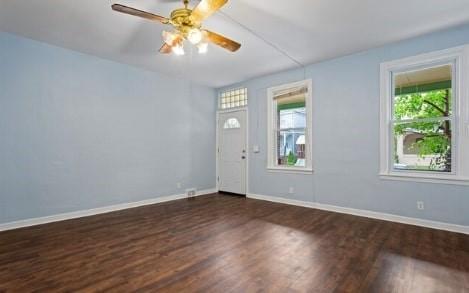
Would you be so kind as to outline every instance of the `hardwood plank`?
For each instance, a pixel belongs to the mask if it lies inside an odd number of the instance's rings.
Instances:
[[[134,291],[145,292],[334,292],[469,292],[469,236],[460,234],[305,208],[218,194],[214,194],[193,199],[181,200],[77,219],[8,231],[0,232],[0,292],[80,292],[101,291],[124,292]]]

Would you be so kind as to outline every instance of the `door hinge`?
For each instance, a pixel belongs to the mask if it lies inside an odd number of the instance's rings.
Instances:
[[[217,176],[217,180],[219,183],[219,176]]]

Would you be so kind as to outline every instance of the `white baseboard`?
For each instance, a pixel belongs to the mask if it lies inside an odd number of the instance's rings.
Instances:
[[[71,219],[84,217],[116,211],[132,208],[176,200],[180,199],[187,198],[187,194],[178,194],[176,195],[164,196],[135,202],[125,203],[102,207],[65,213],[42,217],[22,220],[0,224],[0,231],[4,231],[9,230],[37,225],[66,220]],[[197,191],[195,196],[198,196],[217,192],[216,188],[210,189]]]
[[[249,198],[274,202],[279,203],[312,208],[334,212],[359,216],[406,224],[455,232],[461,233],[469,235],[469,226],[465,226],[447,223],[415,218],[408,217],[372,211],[344,207],[325,204],[303,201],[290,199],[279,197],[255,194],[250,193],[246,195]]]

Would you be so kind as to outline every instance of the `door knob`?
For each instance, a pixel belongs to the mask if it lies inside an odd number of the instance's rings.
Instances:
[[[241,156],[241,159],[245,159],[246,158],[243,154],[243,156]]]

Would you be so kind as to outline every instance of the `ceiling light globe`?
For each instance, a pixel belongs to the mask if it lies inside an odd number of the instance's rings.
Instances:
[[[173,33],[165,31],[163,31],[162,36],[164,41],[167,45],[172,46],[175,41],[176,37]]]
[[[180,56],[185,54],[185,53],[184,49],[182,45],[179,44],[172,47],[172,52],[176,55]]]
[[[208,43],[199,43],[197,46],[198,49],[198,53],[201,54],[206,54],[208,50]]]
[[[195,45],[196,44],[200,43],[200,42],[202,39],[202,33],[199,29],[193,28],[188,33],[187,38],[191,43]]]

